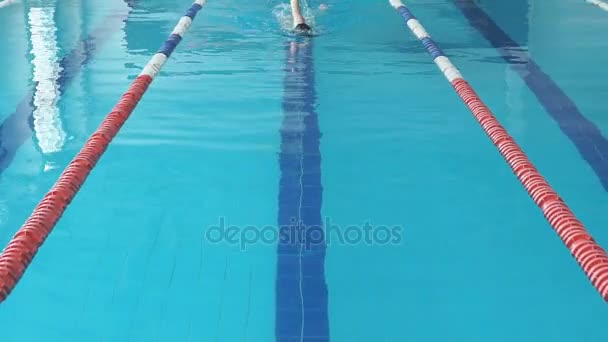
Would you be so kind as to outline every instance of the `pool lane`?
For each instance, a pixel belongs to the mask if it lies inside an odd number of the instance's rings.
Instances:
[[[245,252],[237,247],[204,243],[202,230],[217,223],[220,215],[226,218],[226,224],[276,226],[278,166],[277,158],[284,71],[284,38],[272,33],[245,33],[233,22],[231,6],[209,3],[209,11],[192,26],[180,49],[172,54],[175,62],[168,64],[128,125],[112,145],[62,219],[22,281],[1,308],[2,321],[12,327],[2,336],[8,341],[45,339],[49,341],[98,339],[119,341],[138,340],[229,340],[268,341],[274,338],[276,246],[255,246]],[[127,41],[140,35],[169,34],[179,16],[167,14],[166,6],[160,11],[142,9],[129,17],[129,33],[116,36],[85,73],[96,85],[87,96],[95,99],[92,121],[98,122],[116,100],[128,79],[134,76],[129,61],[137,67],[148,61],[138,48],[158,49],[161,41],[150,41],[130,51]],[[65,149],[57,159],[68,161],[74,153]],[[264,50],[252,48],[255,44],[272,47]],[[249,10],[242,15],[253,17],[259,13]],[[170,6],[182,15],[182,5]],[[194,90],[198,96],[182,97]],[[34,322],[39,329],[24,328]],[[245,168],[249,177],[238,177]],[[261,81],[260,70],[268,71]],[[265,9],[265,4],[250,6]]]

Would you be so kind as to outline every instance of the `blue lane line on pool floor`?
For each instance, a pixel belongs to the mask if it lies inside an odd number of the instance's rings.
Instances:
[[[60,95],[62,95],[84,66],[91,60],[97,49],[111,37],[116,32],[122,27],[119,24],[125,20],[137,1],[131,0],[124,1],[130,9],[126,15],[110,15],[102,21],[102,25],[98,27],[85,38],[79,41],[74,49],[73,49],[60,60],[59,64],[61,71],[57,79],[57,83]],[[0,175],[8,168],[20,146],[26,142],[32,135],[33,128],[34,94],[37,84],[32,88],[24,98],[18,105],[15,112],[11,113],[0,125]]]
[[[280,239],[278,245],[276,292],[276,324],[275,328],[276,340],[281,342],[294,341],[329,341],[328,304],[328,294],[325,276],[325,264],[326,244],[321,213],[322,196],[320,141],[321,134],[319,130],[318,118],[315,107],[316,98],[313,59],[312,40],[306,39],[300,42],[293,42],[289,44],[285,79],[283,107],[284,114],[281,130],[281,148],[279,157],[281,177],[279,186],[278,219]]]
[[[535,95],[547,112],[558,124],[561,130],[574,144],[581,155],[591,167],[596,174],[605,190],[608,191],[608,141],[602,134],[599,128],[582,114],[574,102],[540,67],[524,50],[521,46],[517,43],[492,20],[489,15],[472,0],[454,0],[455,4],[467,19],[471,25],[487,39],[516,73],[524,80],[528,87]]]

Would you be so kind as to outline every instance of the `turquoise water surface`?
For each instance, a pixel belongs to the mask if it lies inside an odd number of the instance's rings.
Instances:
[[[306,14],[314,25],[315,37],[293,37],[287,1],[209,1],[55,228],[11,295],[0,306],[1,341],[497,341],[608,341],[608,308],[430,57],[386,1],[326,0],[329,10],[319,10],[320,1],[308,0]],[[412,0],[408,6],[600,244],[608,248],[608,162],[607,69],[601,65],[608,59],[608,13],[581,0]],[[44,0],[24,1],[0,9],[0,65],[5,67],[0,86],[0,245],[5,246],[191,5],[191,0]],[[279,239],[259,237],[246,245],[211,239],[218,225],[236,227],[237,241],[244,231],[278,233],[286,215],[296,216],[309,225],[323,224],[326,239],[320,248],[282,249]],[[397,233],[390,242],[339,237],[366,228]]]

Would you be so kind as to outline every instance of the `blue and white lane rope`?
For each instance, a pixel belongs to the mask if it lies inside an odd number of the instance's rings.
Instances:
[[[0,255],[0,302],[4,301],[14,288],[22,277],[38,251],[53,229],[113,139],[130,116],[153,80],[183,37],[196,15],[202,8],[207,0],[196,0],[179,22],[169,37],[158,52],[144,68],[142,72],[132,83],[116,105],[61,174],[58,180],[36,207],[33,212],[11,240]]]
[[[186,15],[181,18],[168,38],[163,45],[144,68],[139,76],[148,76],[154,79],[182,39],[184,34],[185,34],[191,25],[196,15],[206,3],[207,0],[196,0],[187,12]]]
[[[389,0],[391,4],[405,20],[407,25],[414,34],[422,43],[433,58],[435,63],[450,83],[452,83],[458,79],[462,79],[462,76],[458,70],[445,55],[439,47],[433,40],[421,24],[401,1],[397,0]]]
[[[608,11],[608,2],[606,2],[599,0],[584,0],[588,3],[593,4],[606,11]]]
[[[608,254],[596,242],[587,230],[557,193],[542,176],[523,151],[480,98],[470,85],[463,79],[460,73],[448,59],[419,22],[400,0],[388,0],[391,4],[403,18],[410,29],[422,43],[432,57],[439,68],[452,85],[459,96],[469,109],[498,150],[535,203],[543,213],[548,222],[574,257],[588,278],[604,299],[608,302]]]

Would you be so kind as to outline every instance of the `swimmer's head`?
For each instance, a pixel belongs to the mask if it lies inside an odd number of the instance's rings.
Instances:
[[[319,6],[319,10],[325,10],[329,9],[329,6],[326,4],[320,4]]]
[[[305,23],[300,23],[292,30],[293,34],[301,36],[311,36],[313,35],[311,27]]]

